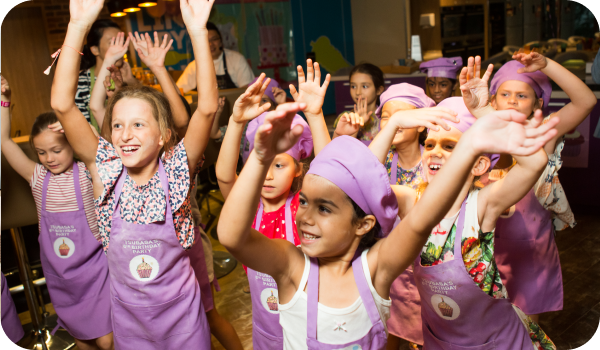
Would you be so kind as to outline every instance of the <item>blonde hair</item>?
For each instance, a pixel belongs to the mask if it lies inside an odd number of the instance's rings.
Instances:
[[[113,109],[117,102],[122,99],[127,98],[143,100],[149,104],[151,108],[153,116],[158,123],[161,135],[164,141],[163,152],[167,153],[175,146],[177,142],[173,119],[169,102],[165,95],[152,88],[146,86],[138,87],[126,86],[116,92],[109,100],[106,108],[105,123],[108,123],[109,136],[112,140],[112,127]]]

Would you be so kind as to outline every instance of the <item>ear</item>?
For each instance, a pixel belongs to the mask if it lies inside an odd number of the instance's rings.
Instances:
[[[491,104],[494,109],[497,109],[496,98],[496,94],[492,95],[492,96],[490,100]]]
[[[303,168],[304,166],[302,162],[299,161],[297,162],[298,166],[296,168],[296,172],[294,176],[295,177],[299,177],[301,176],[303,172]]]
[[[99,47],[97,46],[92,46],[91,45],[90,50],[94,56],[99,56],[100,52],[99,51]]]
[[[381,87],[377,88],[377,92],[376,90],[377,96],[379,96],[384,92],[385,88],[384,86],[379,86]]]
[[[376,220],[375,216],[371,215],[367,215],[359,221],[356,233],[359,236],[363,236],[369,232],[375,225],[377,221]]]
[[[425,127],[418,127],[417,129],[418,133],[420,133],[424,131],[425,129]]]
[[[159,140],[159,144],[162,148],[167,140],[163,140],[162,134],[162,132]],[[167,139],[170,140],[172,135],[171,131],[169,128],[167,131]]]
[[[491,162],[489,158],[485,156],[479,156],[479,157],[473,167],[471,173],[475,176],[481,176],[487,173],[487,172],[491,165]]]
[[[538,104],[536,109],[543,109],[544,105],[544,101],[543,98],[538,98]]]

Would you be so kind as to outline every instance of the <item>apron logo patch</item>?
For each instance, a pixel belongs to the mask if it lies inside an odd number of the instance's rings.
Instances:
[[[460,314],[460,309],[457,303],[453,300],[447,296],[445,296],[438,294],[434,294],[431,299],[431,304],[436,313],[442,318],[446,320],[453,320],[457,318]]]
[[[53,246],[55,254],[60,258],[61,258],[65,259],[70,257],[74,254],[75,250],[75,246],[74,242],[70,239],[65,237],[61,237],[57,239],[54,242]]]
[[[147,255],[138,255],[131,260],[129,264],[129,269],[132,275],[136,280],[144,282],[150,281],[154,279],[158,275],[159,271],[159,265],[157,260],[151,256]]]
[[[260,297],[261,303],[265,308],[269,312],[273,314],[279,314],[278,307],[278,290],[271,288],[266,288],[262,290]]]

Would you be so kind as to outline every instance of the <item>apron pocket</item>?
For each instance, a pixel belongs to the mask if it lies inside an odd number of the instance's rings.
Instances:
[[[104,286],[108,283],[108,277],[107,268],[103,268],[96,271],[85,271],[71,278],[62,278],[45,272],[46,278],[46,283],[48,287],[52,303],[58,306],[70,306],[98,296],[100,292],[104,290]]]
[[[253,322],[253,344],[255,349],[268,349],[279,350],[283,349],[283,336],[281,337],[274,336],[265,332],[265,331],[260,328],[257,324]]]
[[[495,341],[491,341],[487,343],[481,345],[473,346],[462,346],[446,342],[439,339],[433,334],[427,325],[424,325],[424,329],[427,334],[424,338],[424,348],[431,350],[431,349],[436,350],[438,349],[443,350],[449,349],[456,350],[495,350],[496,348]]]
[[[115,336],[123,337],[147,339],[151,341],[162,341],[172,336],[190,333],[192,328],[189,319],[189,306],[183,293],[177,297],[164,303],[156,305],[134,305],[123,302],[118,297],[114,297],[113,307],[112,310]]]

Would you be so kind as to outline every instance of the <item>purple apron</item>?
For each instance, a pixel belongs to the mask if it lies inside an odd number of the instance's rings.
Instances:
[[[15,306],[5,277],[4,274],[0,273],[1,277],[1,324],[4,331],[7,336],[13,343],[17,343],[24,336],[24,331],[19,318],[17,314]]]
[[[310,268],[307,286],[307,345],[309,350],[314,350],[321,349],[325,350],[342,349],[349,349],[376,350],[385,349],[387,344],[387,337],[384,325],[379,313],[364,273],[360,254],[352,263],[353,273],[359,293],[372,325],[371,329],[363,338],[343,344],[327,344],[319,342],[317,338],[318,305],[319,287],[319,267],[317,258],[310,258]]]
[[[248,267],[247,272],[252,301],[253,339],[253,345],[254,349],[268,349],[279,350],[283,349],[283,333],[282,328],[279,322],[278,300],[278,294],[277,285],[274,279],[269,275],[255,271]],[[286,201],[285,208],[285,215],[286,239],[294,245],[293,224],[291,210],[290,206],[295,194],[291,192]],[[259,231],[264,208],[261,200],[260,206],[255,219],[255,230]]]
[[[188,254],[181,246],[176,236],[170,204],[168,182],[162,162],[159,160],[159,175],[161,184],[166,196],[166,210],[165,221],[148,224],[137,224],[125,222],[121,217],[119,199],[128,171],[124,166],[115,188],[115,198],[110,247],[108,254],[111,282],[112,319],[114,324],[114,337],[115,349],[192,349],[209,350],[211,338],[201,298],[201,292],[193,272]]]
[[[73,178],[78,210],[69,212],[46,212],[47,189],[52,174],[48,171],[43,184],[39,242],[41,262],[51,300],[58,316],[58,323],[52,334],[60,327],[66,329],[74,338],[82,340],[89,340],[98,338],[113,332],[110,316],[109,276],[107,260],[103,253],[102,246],[95,238],[90,228],[87,220],[80,188],[78,163],[74,162],[73,167]]]
[[[563,288],[561,267],[558,250],[555,241],[551,213],[540,204],[532,189],[528,194],[509,210],[507,215],[502,215],[497,222],[495,236],[495,255],[497,265],[511,301],[527,314],[531,315],[554,311],[563,310]]]
[[[205,312],[211,311],[214,307],[211,284],[209,280],[203,247],[203,244],[199,229],[198,227],[194,227],[195,237],[195,242],[191,249],[187,250],[190,259],[190,263],[193,269],[201,291],[201,298]]]
[[[501,350],[532,349],[532,343],[527,330],[508,299],[495,299],[481,291],[466,270],[461,252],[462,233],[464,225],[466,206],[466,199],[462,205],[457,224],[454,248],[454,260],[448,261],[438,265],[426,267],[421,266],[421,256],[417,256],[414,265],[414,274],[422,301],[422,313],[424,340],[424,350],[444,350],[448,349],[463,350]]]
[[[413,266],[411,265],[397,278],[394,280],[390,289],[390,298],[392,301],[392,305],[390,309],[390,317],[387,322],[388,332],[398,337],[423,346],[423,332],[421,316],[421,301],[414,277]],[[398,162],[398,155],[395,151],[392,162],[392,170],[390,176],[390,183],[394,185],[397,184]],[[425,149],[420,145],[421,155]],[[398,225],[400,221],[398,218],[394,227]]]

